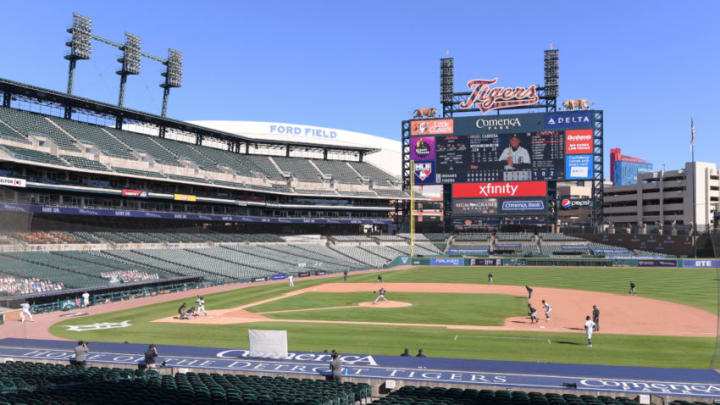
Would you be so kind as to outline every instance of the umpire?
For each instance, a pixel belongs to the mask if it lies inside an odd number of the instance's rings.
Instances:
[[[595,325],[594,330],[598,332],[599,332],[599,320],[600,312],[596,305],[593,305],[593,309],[592,314],[593,321]]]

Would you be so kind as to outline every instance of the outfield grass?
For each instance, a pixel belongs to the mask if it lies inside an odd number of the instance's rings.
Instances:
[[[173,315],[183,300],[189,303],[195,299],[185,299],[112,313],[68,320],[53,326],[50,331],[55,335],[76,340],[166,344],[216,347],[247,348],[247,329],[282,329],[288,331],[290,350],[320,351],[334,348],[342,352],[398,355],[406,346],[413,352],[422,347],[429,356],[504,360],[694,368],[708,368],[716,339],[596,334],[593,339],[593,348],[584,348],[584,335],[577,333],[453,331],[437,327],[354,326],[348,325],[278,323],[258,323],[238,325],[214,325],[155,323],[149,321]],[[717,312],[717,272],[710,270],[615,268],[589,269],[557,268],[512,268],[492,268],[496,284],[530,285],[625,293],[630,278],[638,284],[639,295],[682,303]],[[386,282],[423,282],[486,283],[488,268],[420,268],[412,270],[382,273]],[[285,282],[245,288],[206,296],[207,309],[231,308],[280,295],[292,290]],[[66,326],[104,322],[118,322],[130,319],[132,326],[127,328],[82,332],[68,332]],[[476,307],[458,307],[454,298],[445,304],[454,312],[470,320]],[[318,280],[296,280],[296,289],[328,282],[339,282],[341,278]],[[375,281],[376,274],[350,276],[349,282]],[[263,307],[272,309],[274,305],[303,305],[287,298]],[[350,308],[343,313],[343,319],[348,319],[357,308]],[[317,319],[318,313],[326,311],[312,311],[312,318]],[[340,305],[338,300],[332,300],[333,306]],[[371,312],[377,321],[377,309]],[[318,298],[313,307],[325,299]],[[333,313],[324,316],[337,316]]]
[[[528,285],[538,287],[550,287],[627,294],[630,280],[636,282],[638,295],[646,297],[676,302],[700,308],[714,313],[718,312],[718,273],[711,269],[647,268],[618,268],[606,267],[600,268],[550,267],[420,267],[411,270],[382,272],[383,280],[387,282],[458,283],[479,283],[486,284],[488,271],[494,273],[494,284],[515,285]],[[377,278],[377,273],[354,276],[348,281],[357,282],[374,282]]]
[[[392,293],[387,295],[391,300],[411,303],[412,307],[398,308],[384,308],[380,309],[364,307],[344,308],[266,314],[266,316],[278,319],[322,320],[397,323],[475,325],[503,326],[505,318],[527,315],[527,299],[523,297],[495,294],[407,293]],[[248,308],[252,312],[260,312],[356,305],[361,302],[373,301],[376,295],[369,292],[341,293],[314,293],[310,292]]]

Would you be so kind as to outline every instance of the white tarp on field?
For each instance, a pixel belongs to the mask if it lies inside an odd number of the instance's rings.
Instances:
[[[287,330],[258,330],[248,329],[249,341],[249,356],[253,357],[276,358],[287,358],[288,354],[287,335]]]

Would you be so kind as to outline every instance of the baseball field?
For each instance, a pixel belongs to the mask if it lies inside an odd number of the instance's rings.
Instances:
[[[178,307],[184,302],[194,306],[194,297],[174,300],[59,322],[50,327],[50,332],[58,337],[76,340],[241,348],[248,347],[247,329],[269,329],[288,330],[289,350],[305,351],[337,350],[341,352],[398,355],[407,347],[413,355],[421,347],[428,356],[480,359],[694,368],[706,368],[710,366],[716,343],[718,296],[718,277],[715,270],[666,268],[470,267],[420,267],[412,269],[382,272],[383,283],[376,282],[378,272],[351,275],[345,283],[342,276],[316,279],[295,279],[295,287],[290,287],[286,281],[245,287],[204,296],[208,314],[186,320],[176,319]],[[593,347],[587,347],[583,327],[585,316],[591,314],[593,304],[600,309],[600,331],[593,336]],[[76,331],[71,326],[126,322],[123,328]],[[537,309],[540,322],[532,324],[527,317],[529,302]],[[541,304],[543,298],[552,306],[551,319],[546,321]],[[385,288],[388,302],[373,303],[381,286]],[[637,295],[627,294],[631,279],[637,286]],[[533,295],[529,300],[525,285],[533,287]],[[488,271],[494,274],[494,283],[488,284]]]

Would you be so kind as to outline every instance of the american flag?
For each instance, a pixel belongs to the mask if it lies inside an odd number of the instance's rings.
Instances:
[[[695,132],[693,119],[691,116],[691,145],[695,144],[694,143],[695,136]]]

